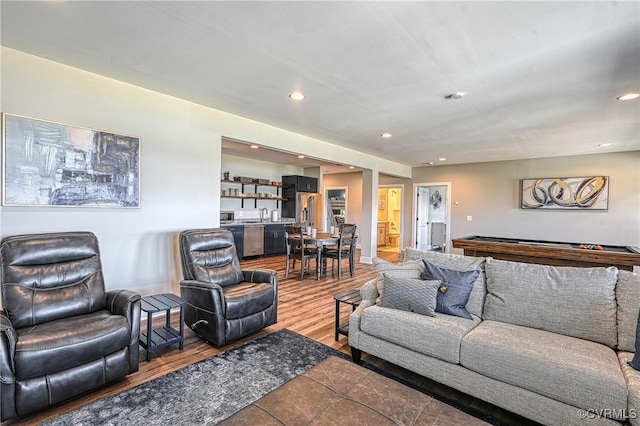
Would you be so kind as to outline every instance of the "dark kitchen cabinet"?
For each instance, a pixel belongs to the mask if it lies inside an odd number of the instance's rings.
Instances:
[[[233,225],[231,226],[224,226],[224,228],[228,229],[232,232],[234,239],[235,244],[238,258],[242,258],[244,249],[244,225]]]
[[[286,253],[286,242],[285,237],[284,224],[266,224],[264,232],[264,255],[271,255],[282,254]]]
[[[318,193],[318,179],[313,177],[293,175],[287,176],[282,176],[282,184],[288,189],[294,189],[293,193],[298,192],[303,192]]]
[[[284,186],[283,195],[286,200],[282,204],[282,217],[287,218],[293,218],[298,221],[305,222],[309,219],[302,218],[301,210],[307,205],[301,204],[301,195],[306,193],[307,194],[317,193],[318,189],[318,179],[313,177],[293,175],[282,176],[282,182]]]

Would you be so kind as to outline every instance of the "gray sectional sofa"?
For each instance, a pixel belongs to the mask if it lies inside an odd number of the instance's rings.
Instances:
[[[640,300],[640,279],[636,274],[611,268],[562,268],[408,249],[403,250],[400,264],[377,263],[378,279],[365,283],[361,289],[362,302],[349,319],[349,343],[356,356],[361,350],[453,388],[541,423],[550,425],[617,424],[623,422],[640,426],[640,373],[627,364],[633,357]],[[458,271],[480,270],[466,305],[472,319],[438,313],[432,316],[380,306],[384,290],[384,276],[419,278],[424,271],[423,258],[440,267]]]

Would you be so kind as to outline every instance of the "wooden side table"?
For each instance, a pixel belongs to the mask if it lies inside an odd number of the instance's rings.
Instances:
[[[170,293],[166,293],[156,295],[146,296],[141,299],[141,310],[147,313],[147,327],[145,332],[140,332],[140,344],[146,351],[146,361],[149,362],[151,358],[151,352],[160,348],[174,344],[179,342],[179,349],[183,351],[184,345],[184,307],[186,302],[178,296]],[[153,329],[152,326],[152,314],[163,311],[167,312],[165,326]],[[171,315],[170,310],[176,308],[180,308],[180,325],[178,330],[171,327]]]
[[[347,304],[352,306],[352,313],[360,303],[362,299],[361,298],[359,289],[354,289],[334,296],[335,302],[335,341],[338,341],[340,334],[348,336],[348,323],[343,325],[340,324],[340,310],[341,304]]]

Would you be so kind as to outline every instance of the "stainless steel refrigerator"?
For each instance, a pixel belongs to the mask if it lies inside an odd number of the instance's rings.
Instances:
[[[319,227],[321,223],[316,223],[316,218],[317,208],[321,205],[320,200],[321,195],[317,192],[317,178],[302,176],[283,176],[282,180],[285,185],[283,192],[283,196],[285,199],[282,204],[282,217],[287,218],[294,219],[296,223],[300,223],[306,226]]]
[[[296,192],[295,194],[291,194],[283,204],[282,217],[287,218],[295,219],[295,222],[303,224],[307,226],[315,227],[316,210],[319,203],[320,194],[304,192]]]
[[[296,203],[298,207],[296,213],[296,222],[302,223],[308,226],[315,227],[316,207],[318,204],[320,194],[301,192],[296,193],[297,202]]]

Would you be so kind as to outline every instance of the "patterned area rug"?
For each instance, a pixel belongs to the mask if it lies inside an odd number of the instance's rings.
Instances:
[[[50,425],[213,425],[233,414],[289,380],[301,374],[331,355],[347,358],[344,354],[320,343],[285,329],[239,347],[173,372],[44,423]]]
[[[323,344],[289,330],[283,329],[259,339],[163,376],[59,417],[42,424],[50,426],[69,425],[77,426],[117,425],[215,425],[290,380],[302,374],[331,355],[346,359],[350,357]],[[364,367],[391,378],[449,404],[458,409],[495,425],[502,425],[500,421],[474,409],[432,394],[428,389],[424,389],[398,378],[367,363],[362,363]],[[450,425],[457,423],[452,419]]]

